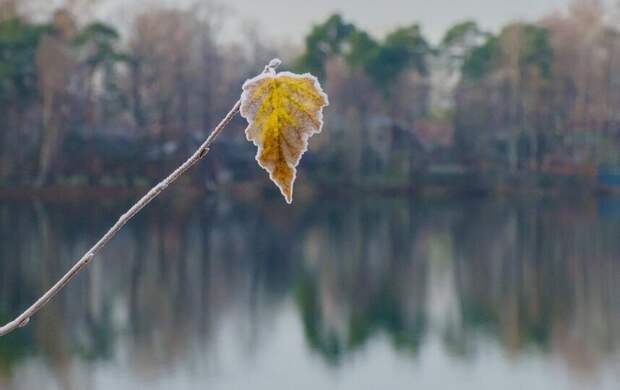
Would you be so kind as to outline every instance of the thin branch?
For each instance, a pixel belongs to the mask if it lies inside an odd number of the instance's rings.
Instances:
[[[63,289],[82,269],[88,265],[95,256],[121,229],[126,224],[142,209],[154,199],[171,184],[204,157],[208,152],[210,146],[215,139],[230,122],[239,111],[240,107],[240,101],[238,101],[226,116],[215,128],[201,146],[181,165],[167,177],[151,189],[124,214],[118,220],[99,240],[96,244],[87,251],[82,257],[61,279],[33,304],[15,319],[0,328],[0,336],[3,336],[19,328],[27,325],[32,317]]]

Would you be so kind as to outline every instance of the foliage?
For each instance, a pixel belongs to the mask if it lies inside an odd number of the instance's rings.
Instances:
[[[549,77],[553,58],[553,53],[548,36],[548,31],[544,28],[529,24],[512,24],[503,29],[499,36],[488,35],[484,43],[472,49],[462,65],[462,72],[465,77],[473,79],[480,79],[487,76],[493,71],[502,66],[502,59],[509,55],[512,49],[518,53],[520,65],[525,66],[531,65],[537,67],[544,76]],[[509,47],[504,42],[509,39],[510,34],[519,35],[518,47],[514,48]],[[456,32],[451,30],[444,40],[454,41]],[[457,26],[458,30],[467,26]]]
[[[330,57],[339,56],[343,57],[352,68],[363,70],[368,77],[374,81],[376,87],[381,89],[388,90],[399,75],[410,69],[414,70],[425,76],[427,72],[426,58],[431,52],[431,47],[422,34],[419,26],[415,25],[399,28],[387,35],[383,42],[379,42],[364,31],[349,23],[344,22],[341,16],[336,14],[331,16],[322,24],[315,26],[306,40],[306,50],[298,62],[298,67],[303,70],[307,70],[325,78],[325,63]]]
[[[553,64],[553,51],[549,39],[549,34],[548,29],[533,25],[528,24],[523,27],[524,42],[520,60],[522,65],[526,66],[530,65],[538,68],[541,74],[546,78],[551,77],[551,68]]]
[[[106,24],[99,22],[95,22],[88,25],[80,31],[74,39],[74,44],[79,48],[91,47],[90,52],[87,57],[86,62],[89,66],[95,67],[108,62],[112,63],[118,61],[128,61],[130,57],[118,51],[117,47],[120,37],[117,31],[112,27]]]
[[[37,80],[35,61],[35,55],[39,41],[43,33],[49,30],[49,26],[43,25],[30,24],[16,18],[0,21],[0,100],[12,100],[14,96],[23,101],[28,101],[34,98],[37,92],[36,88]]]
[[[448,29],[448,30],[443,37],[440,44],[441,47],[447,47],[457,45],[462,45],[469,39],[467,38],[473,35],[476,36],[482,33],[476,21],[469,20],[457,24]]]
[[[323,24],[316,25],[306,39],[306,51],[299,61],[299,66],[322,78],[325,74],[324,69],[325,62],[329,56],[342,54],[344,42],[357,30],[353,24],[345,23],[340,14],[334,14],[327,19]]]
[[[422,35],[418,25],[413,25],[408,27],[398,29],[388,35],[383,44],[378,47],[374,55],[368,61],[366,67],[367,72],[377,85],[386,88],[390,87],[397,77],[403,73],[408,69],[412,69],[423,75],[427,74],[426,58],[430,52],[430,46]]]
[[[466,78],[475,79],[480,79],[489,73],[500,53],[500,48],[498,38],[494,36],[489,36],[483,44],[473,49],[466,57],[462,67],[462,73]]]

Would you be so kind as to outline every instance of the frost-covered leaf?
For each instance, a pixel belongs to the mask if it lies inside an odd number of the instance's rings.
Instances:
[[[260,166],[269,172],[270,178],[279,188],[288,203],[292,202],[293,185],[296,177],[296,168],[303,154],[307,149],[309,137],[321,131],[323,123],[322,110],[328,103],[328,97],[322,90],[317,79],[309,74],[300,75],[288,72],[276,73],[272,70],[244,82],[240,113],[249,123],[246,132],[247,139],[255,144],[258,148],[256,159]]]

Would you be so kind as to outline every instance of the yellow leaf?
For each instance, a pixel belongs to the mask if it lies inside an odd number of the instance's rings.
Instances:
[[[296,168],[302,156],[307,149],[309,137],[321,131],[323,123],[322,110],[328,103],[328,97],[322,90],[318,80],[310,74],[299,75],[288,72],[276,73],[272,70],[244,82],[240,113],[249,123],[246,132],[247,139],[255,144],[258,148],[256,159],[259,165],[269,172],[270,178],[279,188],[288,203],[292,203],[293,186],[296,176]]]

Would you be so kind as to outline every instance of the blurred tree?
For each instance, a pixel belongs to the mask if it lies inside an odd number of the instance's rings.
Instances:
[[[377,54],[379,47],[379,43],[372,38],[369,34],[363,31],[355,30],[347,37],[347,44],[343,51],[344,57],[351,68],[364,70]]]
[[[40,40],[44,32],[48,30],[47,26],[30,24],[18,18],[0,20],[0,115],[2,123],[6,130],[13,129],[13,131],[2,131],[0,137],[0,179],[16,174],[17,167],[21,165],[22,175],[27,171],[27,165],[24,160],[28,158],[31,144],[31,140],[23,131],[32,125],[32,119],[37,116],[32,109],[38,98],[37,83],[37,73],[35,65],[35,55]]]
[[[549,89],[553,56],[553,51],[549,43],[548,32],[545,28],[529,24],[515,23],[505,27],[498,36],[488,35],[482,44],[471,49],[464,59],[462,66],[463,78],[457,91],[457,110],[455,120],[458,142],[465,154],[471,158],[476,154],[480,159],[490,161],[501,157],[511,170],[516,171],[522,159],[527,158],[527,166],[537,166],[539,159],[539,141],[548,124],[544,119],[548,119],[551,113],[544,104]],[[497,156],[494,146],[499,142],[505,143],[504,156]],[[519,145],[523,135],[527,138],[527,147],[524,154],[520,152]]]
[[[482,31],[476,22],[472,21],[465,21],[455,25],[448,30],[443,37],[437,49],[437,54],[446,64],[450,73],[454,73],[458,72],[460,77],[460,73],[463,69],[463,65],[466,59],[470,61],[481,60],[478,58],[472,58],[472,51],[480,46],[490,35]],[[477,53],[478,57],[483,53]]]
[[[355,26],[349,23],[345,23],[340,14],[334,14],[327,19],[324,23],[314,26],[311,32],[306,38],[306,51],[298,61],[298,65],[321,78],[325,77],[325,62],[330,56],[342,54],[344,45],[346,41],[356,30]]]
[[[449,28],[447,32],[444,35],[439,45],[444,48],[451,47],[459,48],[457,55],[468,51],[467,49],[479,44],[479,38],[484,34],[476,22],[472,20],[466,20],[468,21],[461,22]]]
[[[373,167],[377,177],[402,171],[407,156],[422,155],[423,168],[449,160],[486,173],[487,169],[520,173],[568,160],[582,164],[616,164],[620,159],[617,131],[620,127],[620,117],[614,108],[620,105],[620,33],[609,7],[597,0],[574,0],[567,9],[530,23],[509,23],[495,35],[485,32],[473,21],[463,21],[448,29],[436,48],[429,44],[418,25],[400,27],[382,37],[375,37],[337,14],[312,27],[294,67],[320,75],[332,99],[332,106],[326,112],[331,130],[315,138],[316,165],[342,173],[343,180],[364,181]],[[60,150],[68,133],[79,143],[94,142],[82,129],[99,132],[101,138],[119,137],[112,144],[136,143],[121,150],[142,150],[144,161],[179,157],[185,146],[213,125],[213,119],[225,108],[221,102],[236,98],[239,84],[270,56],[294,57],[297,48],[277,48],[262,38],[257,25],[247,24],[242,45],[219,42],[226,9],[200,3],[183,8],[152,7],[137,15],[124,40],[112,26],[91,19],[99,3],[86,0],[68,0],[50,21],[49,15],[57,4],[35,0],[0,0],[0,114],[2,130],[0,134],[0,180],[27,180],[38,173],[42,184],[56,171],[76,167],[74,155]],[[454,139],[456,150],[439,152],[432,143],[418,142],[429,129],[445,129],[450,135],[445,147]],[[225,135],[232,144],[243,137],[242,131]],[[214,172],[229,164],[219,164],[214,158]],[[130,161],[128,155],[115,161]],[[92,151],[104,150],[101,143]]]
[[[182,130],[188,130],[188,116],[187,118],[190,69],[193,63],[193,41],[196,25],[195,20],[190,13],[172,9],[153,9],[137,17],[134,23],[134,30],[130,42],[130,48],[135,62],[134,77],[140,78],[133,80],[136,89],[135,104],[139,112],[149,112],[145,125],[156,135],[170,136]]]
[[[316,25],[306,40],[306,52],[298,59],[298,68],[320,74],[325,80],[325,84],[333,104],[331,110],[335,113],[328,119],[336,127],[340,126],[348,133],[334,133],[318,137],[321,144],[328,145],[325,151],[332,163],[340,167],[347,179],[358,183],[374,171],[378,172],[396,156],[392,149],[401,145],[396,134],[409,131],[407,138],[411,138],[415,121],[428,112],[429,90],[427,58],[431,55],[432,49],[417,25],[399,28],[387,35],[383,41],[376,40],[366,32],[343,20],[340,15],[332,15],[322,24]],[[346,145],[351,152],[344,155],[338,151]]]
[[[62,137],[66,130],[65,125],[70,114],[68,107],[71,79],[74,74],[77,62],[70,44],[76,33],[76,24],[71,14],[66,9],[60,9],[54,14],[53,23],[53,31],[43,35],[37,48],[36,61],[39,89],[42,100],[43,131],[41,137],[39,157],[39,168],[37,184],[42,185],[48,181],[53,162],[61,145]]]
[[[16,18],[18,14],[17,11],[17,0],[0,0],[0,22],[8,19],[12,19]]]
[[[480,79],[488,75],[494,62],[500,54],[499,46],[497,37],[489,34],[483,44],[472,48],[464,57],[464,61],[462,67],[462,72],[464,76],[470,79]]]
[[[107,118],[111,114],[107,108],[106,99],[118,104],[124,100],[119,91],[119,87],[116,75],[116,64],[129,62],[130,57],[118,48],[120,38],[118,32],[111,26],[98,22],[94,22],[81,29],[74,38],[73,42],[77,49],[80,60],[80,66],[85,68],[84,86],[85,98],[81,100],[83,107],[76,114],[80,115],[83,123],[92,128],[99,124],[98,117]],[[94,96],[98,74],[103,81],[101,88],[104,93],[98,99]],[[98,101],[102,107],[97,109]],[[111,98],[105,95],[112,95]],[[97,115],[98,111],[102,115]]]
[[[365,68],[370,77],[375,81],[376,85],[383,88],[387,91],[393,84],[396,79],[407,70],[411,69],[416,71],[423,76],[427,74],[427,69],[426,58],[431,53],[430,46],[422,34],[418,25],[413,25],[408,27],[400,28],[389,34],[382,45],[375,51],[375,55],[370,57]]]
[[[46,26],[40,25],[33,25],[26,23],[20,19],[14,18],[0,22],[0,99],[3,108],[15,104],[14,98],[20,99],[23,105],[29,103],[36,95],[36,70],[34,64],[34,60],[37,46],[43,33],[48,30]]]
[[[379,43],[367,33],[356,28],[353,24],[345,23],[340,15],[336,14],[331,16],[322,24],[315,26],[306,39],[306,51],[297,61],[298,67],[318,75],[324,79],[326,61],[333,56],[342,56],[352,69],[362,69],[376,84],[380,88],[388,90],[399,76],[408,69],[412,69],[425,76],[427,72],[426,58],[431,52],[431,47],[422,34],[419,25],[414,25],[397,29],[388,35],[383,42]]]

